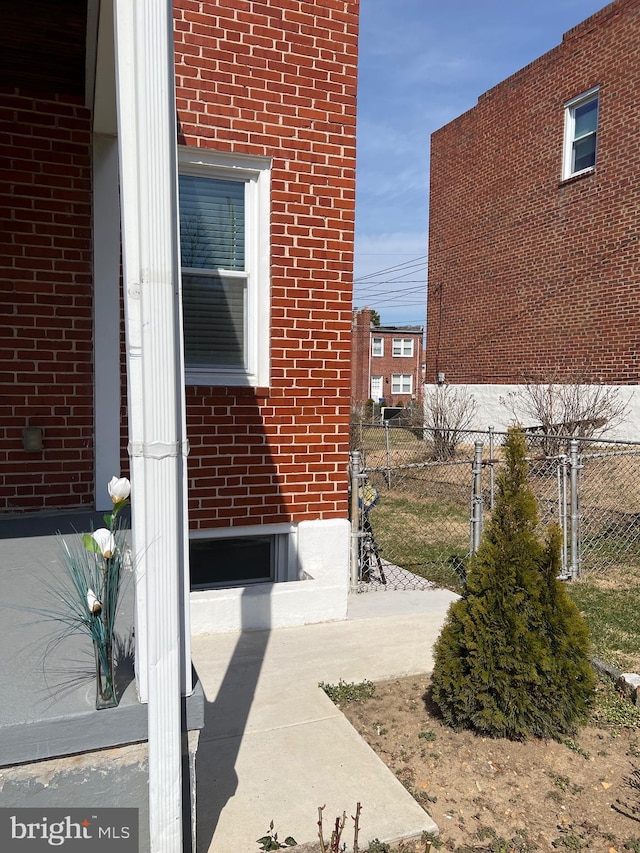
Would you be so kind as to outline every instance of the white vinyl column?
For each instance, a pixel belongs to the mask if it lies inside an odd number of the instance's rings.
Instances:
[[[151,853],[177,853],[182,850],[181,689],[188,691],[189,631],[185,613],[186,489],[186,442],[178,240],[177,174],[172,5],[168,0],[114,0],[117,92],[128,383],[129,448],[132,473],[132,524],[136,577],[136,670],[141,698],[148,701],[149,787]]]

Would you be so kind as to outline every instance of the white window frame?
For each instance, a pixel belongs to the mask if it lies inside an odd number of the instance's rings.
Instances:
[[[211,385],[268,387],[270,376],[270,186],[271,159],[244,155],[231,155],[215,151],[178,146],[179,173],[245,182],[245,270],[247,285],[245,324],[245,367],[185,367],[185,382],[189,385]]]
[[[379,375],[371,375],[370,397],[376,402],[384,397],[384,389],[383,376]],[[376,385],[379,389],[379,393],[376,393]]]
[[[594,171],[595,165],[579,170],[573,170],[575,134],[575,113],[578,108],[593,100],[598,100],[597,108],[596,129],[593,133],[596,141],[595,151],[597,156],[598,129],[600,105],[599,101],[600,93],[600,87],[595,87],[572,99],[565,104],[565,121],[562,178],[566,180],[577,175],[585,174]]]
[[[392,344],[392,355],[395,357],[413,357],[414,353],[414,340],[411,338],[394,338]]]
[[[392,374],[391,381],[391,394],[413,394],[413,374]],[[408,390],[404,388],[405,384],[408,385]]]
[[[384,357],[384,338],[379,336],[373,336],[371,340],[371,349],[372,357]],[[379,347],[376,345],[379,344]],[[379,351],[375,350],[379,349]]]

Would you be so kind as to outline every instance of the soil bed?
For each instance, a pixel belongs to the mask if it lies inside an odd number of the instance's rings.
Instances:
[[[443,725],[428,698],[429,676],[415,676],[377,684],[371,698],[339,705],[343,713],[439,826],[440,834],[432,848],[453,851],[489,851],[493,853],[519,853],[578,850],[609,853],[640,852],[640,729],[637,723],[614,725],[596,720],[565,743],[535,740],[523,743],[484,738],[468,732],[456,732]],[[366,833],[366,806],[364,802],[361,825]],[[425,850],[424,842],[414,849]]]

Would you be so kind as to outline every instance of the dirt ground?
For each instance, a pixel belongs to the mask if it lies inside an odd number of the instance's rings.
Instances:
[[[428,699],[429,677],[413,677],[376,684],[374,697],[340,706],[345,715],[438,825],[441,834],[433,843],[433,850],[514,853],[579,850],[609,853],[640,852],[640,729],[602,723],[589,725],[566,743],[532,741],[523,743],[483,738],[468,732],[454,732],[439,721],[437,712]],[[363,802],[362,833],[366,834],[366,806]],[[424,841],[420,846],[403,848],[425,851]]]

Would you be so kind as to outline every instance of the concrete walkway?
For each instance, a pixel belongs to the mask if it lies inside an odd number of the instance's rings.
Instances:
[[[333,820],[344,811],[354,815],[357,801],[362,803],[360,845],[363,850],[373,837],[389,842],[437,830],[433,822],[319,688],[318,682],[377,680],[428,672],[432,666],[432,649],[454,594],[445,590],[377,592],[351,596],[347,621],[268,631],[198,636],[192,639],[192,657],[206,696],[205,721],[197,756],[198,853],[252,853],[259,848],[255,840],[267,832],[272,819],[281,840],[290,834],[301,844],[317,840],[317,808],[325,804],[325,835],[329,837]],[[344,839],[351,844],[351,828]]]

